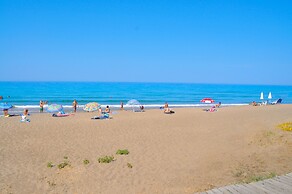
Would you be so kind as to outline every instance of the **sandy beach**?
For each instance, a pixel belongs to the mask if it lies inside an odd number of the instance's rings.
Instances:
[[[30,123],[19,123],[20,117],[0,118],[0,193],[106,193],[133,193],[137,194],[168,193],[192,193],[234,183],[251,180],[257,176],[281,175],[292,171],[292,133],[278,129],[276,125],[286,122],[292,122],[292,105],[256,106],[220,107],[217,112],[205,112],[199,108],[175,109],[176,113],[171,115],[166,115],[160,110],[148,110],[142,113],[136,113],[129,111],[120,111],[112,115],[113,119],[103,120],[90,120],[97,113],[89,113],[81,112],[65,118],[53,118],[48,113],[38,114],[32,114]],[[115,160],[110,163],[99,163],[97,158],[107,156],[114,156]],[[117,149],[128,149],[129,155],[116,155]],[[65,161],[71,164],[60,170],[57,165]],[[82,162],[86,159],[90,162],[86,165]],[[50,161],[54,167],[46,167]]]

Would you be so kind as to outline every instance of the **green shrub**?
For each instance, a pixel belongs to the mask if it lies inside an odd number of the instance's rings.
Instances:
[[[89,160],[85,159],[84,161],[83,159],[83,163],[86,165],[89,164]]]
[[[70,164],[66,161],[63,162],[59,164],[58,163],[58,168],[61,169],[65,168],[66,166],[70,166]]]
[[[54,166],[52,162],[48,162],[47,165],[48,169],[49,168],[55,167]]]
[[[128,163],[127,164],[128,168],[133,168],[132,164]]]
[[[116,153],[116,154],[123,155],[128,155],[129,153],[130,152],[126,149],[122,150],[119,149]]]
[[[114,157],[112,156],[106,156],[98,158],[98,162],[101,163],[109,163],[113,161],[114,161]]]

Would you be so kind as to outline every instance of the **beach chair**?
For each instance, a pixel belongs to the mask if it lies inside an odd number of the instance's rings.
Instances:
[[[278,99],[275,101],[270,103],[271,105],[280,104],[282,101],[281,97],[280,99]]]

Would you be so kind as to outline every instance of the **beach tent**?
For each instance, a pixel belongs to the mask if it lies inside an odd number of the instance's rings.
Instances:
[[[134,99],[132,99],[128,101],[126,105],[127,105],[133,108],[131,109],[134,111],[141,109],[140,108],[141,104],[138,100]]]

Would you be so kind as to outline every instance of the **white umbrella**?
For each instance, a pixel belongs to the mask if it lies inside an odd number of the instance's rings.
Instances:
[[[134,99],[132,99],[128,101],[127,104],[128,105],[132,106],[133,111],[135,111],[135,108],[140,108],[141,104],[138,100]]]
[[[273,93],[269,92],[268,99],[272,99],[272,94]]]
[[[264,99],[264,95],[262,91],[261,93],[260,98],[262,101]]]

